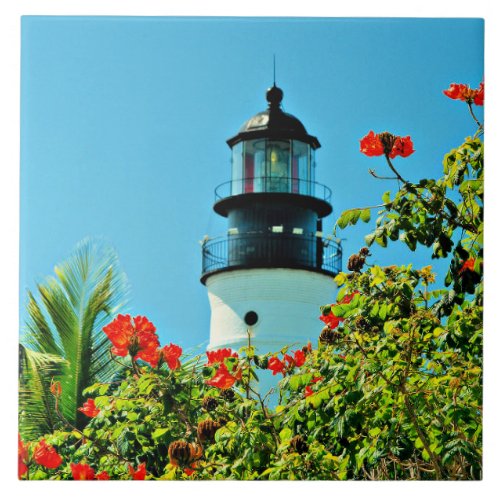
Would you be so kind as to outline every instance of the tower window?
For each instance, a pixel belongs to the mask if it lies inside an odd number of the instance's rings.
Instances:
[[[244,319],[245,323],[249,326],[252,326],[256,324],[258,320],[258,316],[256,312],[254,311],[250,311],[245,314]]]

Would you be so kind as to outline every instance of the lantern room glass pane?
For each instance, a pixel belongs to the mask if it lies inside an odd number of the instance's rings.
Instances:
[[[268,140],[266,148],[266,163],[267,191],[272,192],[290,192],[291,171],[290,158],[290,141],[282,141]]]
[[[236,195],[242,193],[243,185],[243,147],[242,143],[237,143],[232,149],[232,176],[231,191],[231,195]]]
[[[292,175],[292,192],[296,192],[307,195],[311,195],[310,161],[311,149],[309,145],[301,141],[293,140]]]

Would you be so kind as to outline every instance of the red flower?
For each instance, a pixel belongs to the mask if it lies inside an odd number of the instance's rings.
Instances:
[[[95,406],[95,402],[94,399],[89,398],[83,405],[83,406],[77,409],[88,417],[92,418],[97,416],[99,414],[100,410],[100,409]]]
[[[339,325],[342,320],[343,322],[343,318],[335,316],[332,311],[327,315],[322,315],[318,318],[322,321],[331,329],[333,330],[334,329]]]
[[[210,351],[212,352],[207,351],[206,353],[208,360],[207,365],[211,365],[215,363],[222,362],[229,357],[238,358],[238,353],[234,352],[229,348],[225,348],[223,349],[219,349],[215,351]]]
[[[360,294],[358,293],[360,292],[356,291],[350,294],[346,294],[339,302],[339,304],[348,304],[351,302],[355,295]]]
[[[316,393],[312,390],[312,389],[310,385],[307,385],[305,388],[304,393],[306,398],[311,396]],[[320,376],[319,377],[315,377],[311,380],[310,384],[312,385],[319,381],[323,380],[325,378]]]
[[[332,330],[336,328],[344,319],[343,317],[337,316],[331,311],[326,315],[322,315],[318,318],[322,321]],[[344,304],[349,304],[356,295],[360,292],[356,291],[350,294],[346,294],[337,304],[332,304],[331,307],[332,309],[335,305]]]
[[[305,363],[306,357],[303,351],[301,350],[299,350],[294,352],[294,364],[296,367],[300,367]]]
[[[237,377],[233,376],[228,370],[227,366],[223,363],[221,363],[214,377],[206,382],[208,386],[209,385],[216,387],[220,389],[228,389],[233,386],[237,379]]]
[[[28,470],[26,463],[28,459],[28,449],[22,441],[20,436],[18,433],[18,478],[20,479]]]
[[[391,153],[389,155],[390,158],[394,158],[399,155],[399,156],[406,157],[414,153],[413,144],[409,135],[405,137],[396,137]]]
[[[129,353],[135,360],[141,359],[155,366],[158,361],[158,351],[159,343],[155,326],[145,317],[141,316],[137,316],[132,320],[130,315],[119,315],[112,322],[103,328],[103,330],[113,345],[112,353],[118,356],[125,356]]]
[[[271,370],[273,375],[280,373],[284,374],[286,370],[286,368],[283,362],[276,357],[274,356],[270,358],[269,359],[267,368]]]
[[[33,457],[36,463],[50,469],[59,467],[62,462],[62,458],[51,445],[47,444],[43,438],[37,445],[34,451]]]
[[[452,99],[461,99],[462,93],[463,95],[463,90],[468,86],[461,84],[452,83],[448,89],[443,91],[443,93],[447,96]]]
[[[481,82],[478,89],[471,89],[469,85],[452,83],[448,89],[442,92],[451,99],[460,100],[482,106],[484,103],[484,82]]]
[[[191,476],[195,471],[194,469],[188,468],[184,468],[184,472],[187,476]]]
[[[372,131],[370,131],[367,135],[360,140],[360,151],[364,154],[368,156],[380,156],[384,154],[384,148],[382,143],[380,140],[379,136]]]
[[[145,466],[145,463],[141,463],[137,468],[137,470],[133,470],[135,469],[130,465],[129,466],[129,472],[132,477],[133,480],[144,480],[147,473]]]
[[[475,259],[474,258],[470,258],[466,260],[459,271],[459,274],[461,274],[465,272],[466,271],[474,271],[475,261]]]
[[[170,343],[169,346],[164,346],[160,351],[163,358],[167,363],[167,364],[171,370],[176,370],[174,369],[180,368],[181,364],[179,359],[182,354],[182,349],[180,346]]]
[[[106,334],[113,345],[112,353],[118,356],[125,356],[129,353],[129,348],[134,331],[134,327],[132,324],[130,315],[118,315],[112,322],[103,328],[104,333]]]
[[[305,397],[309,397],[313,395],[314,393],[310,386],[306,386],[304,391]]]
[[[72,473],[73,480],[94,480],[94,469],[87,464],[81,463],[74,464],[76,463],[71,463],[70,465]]]
[[[286,369],[288,369],[294,366],[294,358],[287,354],[286,353],[283,357],[283,362],[285,363]]]
[[[474,104],[481,106],[484,105],[484,82],[481,82],[479,88],[477,89],[477,93],[475,97],[474,98]]]
[[[103,471],[95,475],[95,479],[98,480],[110,480],[110,477],[107,471]]]

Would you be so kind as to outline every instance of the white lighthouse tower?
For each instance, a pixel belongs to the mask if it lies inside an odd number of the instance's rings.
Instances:
[[[319,139],[308,134],[299,119],[281,110],[282,90],[274,85],[265,93],[269,108],[247,120],[238,133],[227,141],[232,151],[232,179],[216,188],[215,212],[228,219],[227,235],[205,241],[202,250],[203,257],[201,282],[207,286],[211,312],[209,350],[230,347],[236,350],[248,343],[247,331],[251,336],[251,342],[259,354],[278,351],[286,345],[295,344],[296,349],[317,337],[322,325],[318,322],[319,307],[334,300],[336,286],[332,278],[341,270],[341,246],[331,238],[323,238],[321,220],[332,212],[330,188],[315,182],[315,150],[320,147]]]

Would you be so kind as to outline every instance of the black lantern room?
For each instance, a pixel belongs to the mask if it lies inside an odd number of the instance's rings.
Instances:
[[[300,120],[282,110],[283,91],[274,85],[266,93],[268,108],[246,121],[237,134],[227,141],[232,151],[232,179],[216,188],[214,210],[228,219],[228,233],[226,237],[208,240],[203,243],[203,261],[202,282],[215,273],[237,269],[269,267],[303,269],[333,275],[339,272],[341,267],[341,249],[339,244],[330,238],[322,238],[322,219],[332,212],[330,188],[315,182],[315,150],[320,147],[319,139],[308,134]]]

